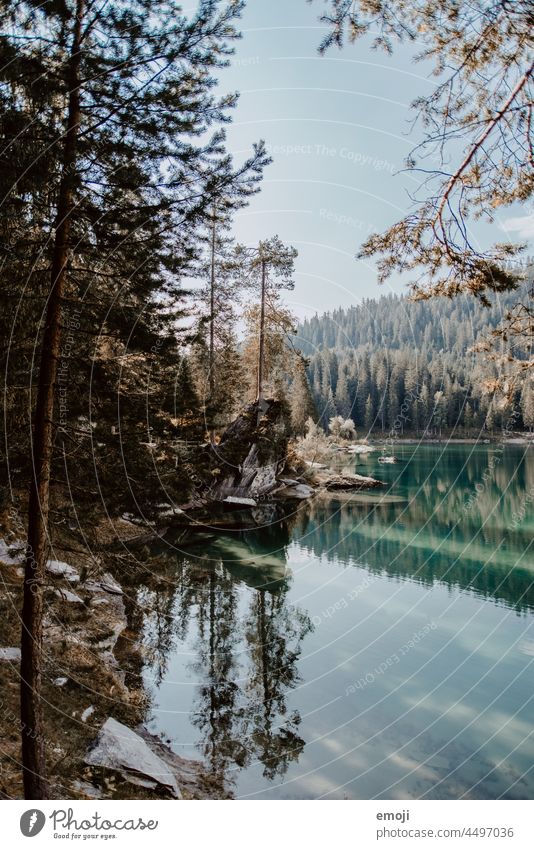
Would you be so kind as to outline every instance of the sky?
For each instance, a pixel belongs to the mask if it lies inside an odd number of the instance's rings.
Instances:
[[[358,303],[364,298],[406,290],[406,284],[394,279],[379,287],[372,261],[354,259],[359,247],[369,234],[382,231],[412,208],[411,196],[419,183],[415,175],[401,172],[404,160],[420,136],[413,130],[410,103],[416,96],[430,93],[435,83],[426,67],[413,61],[414,48],[397,48],[391,56],[371,50],[366,39],[319,56],[317,48],[325,31],[318,19],[323,3],[296,0],[249,0],[240,26],[243,34],[230,67],[220,73],[221,91],[238,90],[241,94],[228,131],[229,148],[239,162],[249,154],[253,143],[263,137],[274,160],[265,173],[261,192],[236,219],[235,236],[249,245],[275,234],[298,249],[294,290],[284,298],[299,318]],[[490,237],[495,241],[534,235],[533,218],[516,209],[501,214]]]

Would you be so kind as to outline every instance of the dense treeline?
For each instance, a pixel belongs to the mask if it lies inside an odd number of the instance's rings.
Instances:
[[[490,336],[517,297],[517,293],[502,296],[488,308],[468,299],[436,299],[414,302],[405,297],[391,294],[376,300],[364,300],[361,305],[306,319],[299,327],[296,343],[309,359],[308,376],[321,423],[325,425],[334,414],[353,418],[361,435],[369,432],[422,433],[433,435],[459,428],[463,431],[506,429],[513,431],[534,428],[534,389],[531,379],[517,385],[510,400],[505,405],[492,391],[498,376],[497,365],[472,348]]]

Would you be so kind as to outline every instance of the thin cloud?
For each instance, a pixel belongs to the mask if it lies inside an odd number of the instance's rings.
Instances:
[[[534,214],[527,215],[506,219],[501,225],[502,229],[506,232],[518,233],[520,238],[525,239],[534,239]]]

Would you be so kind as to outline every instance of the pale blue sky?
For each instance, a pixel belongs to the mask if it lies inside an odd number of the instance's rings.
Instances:
[[[400,292],[404,287],[396,280],[379,288],[372,264],[353,259],[357,249],[368,233],[382,230],[410,209],[409,193],[418,185],[413,174],[396,174],[418,137],[409,131],[412,115],[408,106],[415,96],[430,92],[434,84],[425,67],[412,63],[410,50],[401,47],[390,56],[372,51],[366,39],[319,57],[317,50],[323,30],[317,19],[323,3],[308,4],[303,0],[249,0],[242,22],[243,37],[230,68],[221,73],[221,88],[242,92],[232,125],[228,129],[229,147],[238,160],[249,152],[252,142],[263,137],[275,160],[266,172],[261,192],[236,220],[236,237],[250,244],[275,233],[299,249],[295,290],[286,297],[299,317],[351,304],[393,289]],[[492,238],[503,241],[503,234],[496,225]],[[511,218],[510,210],[501,219]]]

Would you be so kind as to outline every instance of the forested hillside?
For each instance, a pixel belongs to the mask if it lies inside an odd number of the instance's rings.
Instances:
[[[371,431],[387,431],[438,434],[458,428],[462,431],[508,429],[515,431],[534,427],[534,397],[531,383],[526,382],[507,405],[493,398],[492,383],[497,373],[497,366],[472,348],[490,335],[517,300],[517,292],[503,294],[487,308],[468,298],[451,300],[446,298],[412,302],[407,297],[389,294],[374,300],[364,300],[360,305],[307,319],[299,326],[296,343],[309,360],[308,375],[320,421],[324,424],[335,414],[353,418],[361,435]]]

